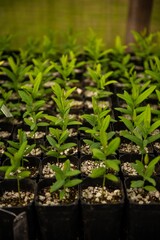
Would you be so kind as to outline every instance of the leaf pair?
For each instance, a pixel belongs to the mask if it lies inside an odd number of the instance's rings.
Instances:
[[[81,179],[77,178],[72,178],[80,174],[80,171],[76,169],[71,169],[70,160],[68,159],[64,162],[63,167],[64,168],[61,168],[56,165],[52,165],[50,166],[53,171],[55,172],[56,182],[54,182],[50,188],[50,192],[54,192],[60,189],[60,193],[59,197],[61,201],[65,195],[66,191],[66,188],[70,188],[75,186],[81,183],[82,181]]]

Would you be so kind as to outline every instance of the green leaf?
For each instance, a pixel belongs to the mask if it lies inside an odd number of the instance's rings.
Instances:
[[[17,149],[11,147],[7,147],[7,151],[13,155],[15,154],[16,151],[17,153]]]
[[[128,129],[128,130],[132,132],[134,128],[133,123],[128,119],[124,117],[120,117],[121,120],[125,125]]]
[[[129,132],[125,131],[121,131],[120,134],[122,136],[137,144],[139,146],[141,146],[142,142],[141,139],[137,138],[137,137],[130,134]]]
[[[151,111],[149,103],[146,107],[146,108],[144,112],[144,125],[146,129],[148,128],[149,129],[150,128],[151,118]]]
[[[76,87],[72,87],[74,88],[71,88],[65,92],[65,97],[68,98],[76,89]]]
[[[109,173],[105,175],[106,178],[114,182],[118,182],[119,180],[120,179],[116,176],[112,174]]]
[[[36,97],[38,92],[42,79],[42,73],[40,72],[39,71],[38,75],[37,75],[35,80],[34,83],[32,94],[35,99]]]
[[[155,166],[160,160],[160,156],[155,157],[157,158],[152,159],[148,165],[148,167],[155,167]]]
[[[143,188],[144,184],[144,181],[142,180],[135,180],[131,181],[131,187],[134,188]]]
[[[56,141],[53,137],[48,135],[49,136],[46,136],[47,139],[49,143],[52,147],[56,147],[57,142]]]
[[[9,167],[10,167],[10,165],[8,166],[0,166],[0,171],[6,172],[8,168]]]
[[[31,127],[33,123],[29,118],[24,118],[25,123]]]
[[[104,153],[99,149],[96,149],[96,148],[92,150],[93,152],[93,157],[100,160],[106,160],[106,157]]]
[[[52,156],[56,158],[64,158],[65,156],[64,155],[60,155],[57,151],[51,150],[49,151],[47,151],[47,155],[50,156]]]
[[[81,173],[79,170],[69,170],[71,171],[67,171],[66,174],[67,177],[72,177],[77,175]]]
[[[65,181],[64,179],[60,180],[59,180],[54,183],[50,186],[50,192],[54,192],[58,190],[59,189],[64,185]]]
[[[131,163],[132,167],[136,170],[139,175],[141,176],[145,175],[142,173],[144,173],[145,167],[141,161],[137,160],[136,159],[136,163]]]
[[[83,181],[80,179],[73,179],[68,181],[63,185],[66,187],[73,187],[81,183]]]
[[[31,106],[33,103],[32,98],[29,93],[28,93],[23,90],[19,90],[18,92],[20,96],[22,99],[22,101],[26,103],[26,104]]]
[[[50,168],[56,173],[57,173],[63,177],[63,170],[62,172],[61,168],[54,164],[50,165]]]
[[[108,159],[104,161],[104,162],[108,168],[110,168],[118,172],[119,170],[120,161],[115,159],[109,160]]]
[[[149,182],[154,186],[156,186],[156,182],[155,179],[154,179],[150,177],[146,177],[146,179],[145,180]]]
[[[153,135],[147,138],[147,142],[150,143],[154,142],[159,139],[160,139],[160,133]]]
[[[23,157],[24,155],[25,150],[27,145],[27,141],[23,142],[19,149],[15,154],[14,157],[15,161],[19,162]]]
[[[146,98],[147,99],[148,96],[155,90],[156,86],[152,86],[139,95],[135,102],[136,106],[143,102]]]
[[[66,143],[62,145],[61,145],[59,149],[62,151],[67,150],[65,149],[69,149],[77,145],[76,143]]]
[[[106,172],[106,168],[102,167],[100,167],[96,169],[93,169],[92,173],[88,176],[92,178],[97,178],[103,176],[104,176],[105,172]]]
[[[148,185],[144,186],[144,188],[145,190],[150,192],[151,191],[156,191],[156,188],[153,186]]]
[[[49,116],[51,115],[44,114],[44,117],[48,120],[54,123],[58,120],[58,118],[54,116]]]
[[[18,177],[19,179],[23,179],[29,177],[31,173],[32,172],[28,171],[24,170],[26,171],[20,171],[22,172],[18,173]]]
[[[107,149],[107,153],[106,156],[108,156],[115,153],[115,152],[118,148],[120,144],[120,139],[121,138],[117,137],[111,141],[108,145]]]
[[[102,122],[101,131],[105,131],[104,132],[108,129],[110,122],[111,118],[110,115],[107,115],[103,120]]]
[[[156,129],[160,127],[160,120],[158,120],[152,124],[149,129],[149,134],[150,134]]]
[[[100,143],[99,142],[95,142],[91,140],[86,139],[82,140],[88,145],[89,145],[91,149],[97,148],[96,149],[100,148]]]
[[[59,140],[59,144],[61,144],[67,139],[69,135],[69,131],[68,130],[64,130],[66,131],[63,131],[61,135]]]
[[[1,67],[2,71],[6,73],[9,78],[14,82],[16,81],[16,77],[14,73],[8,69],[4,67]]]
[[[82,119],[83,117],[91,126],[95,126],[95,123],[96,125],[97,120],[96,116],[91,114],[92,115],[87,114],[83,114],[85,115],[82,115]]]

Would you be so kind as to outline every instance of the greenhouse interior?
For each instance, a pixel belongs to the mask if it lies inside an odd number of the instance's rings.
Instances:
[[[61,0],[57,1],[51,0],[13,0],[0,0],[1,29],[0,36],[0,240],[151,240],[159,240],[160,229],[160,73],[160,0]]]

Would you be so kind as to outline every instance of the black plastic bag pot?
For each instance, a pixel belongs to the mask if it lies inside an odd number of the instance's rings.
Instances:
[[[35,239],[36,233],[36,228],[35,213],[33,204],[33,200],[32,202],[25,206],[23,206],[17,205],[19,206],[2,207],[2,210],[7,210],[5,211],[12,213],[10,214],[6,214],[6,216],[4,218],[1,214],[0,221],[0,239],[14,240],[13,239],[13,221],[15,217],[15,215],[18,215],[22,213],[23,212],[26,214],[28,227],[28,233],[29,239]],[[13,179],[11,180],[5,180],[0,183],[0,197],[2,197],[3,193],[6,191],[17,191],[17,181]],[[35,182],[29,179],[25,179],[20,181],[20,189],[24,191],[29,191],[34,193],[35,189]],[[21,218],[22,222],[23,222],[24,218]]]
[[[39,233],[38,236],[40,240],[48,240],[52,239],[57,240],[76,240],[79,234],[78,230],[79,226],[79,209],[78,200],[70,204],[62,205],[45,206],[40,204],[38,201],[38,195],[40,191],[44,188],[48,186],[50,186],[53,181],[53,179],[46,179],[39,182],[37,192],[36,200],[35,204],[37,216]]]
[[[9,240],[11,239],[18,240],[22,239],[22,235],[24,240],[29,240],[28,232],[28,228],[27,217],[25,212],[23,212],[17,215],[12,212],[2,209],[0,209],[0,227],[1,225],[0,232],[0,239],[5,239]]]
[[[82,214],[83,232],[83,236],[85,240],[109,239],[116,240],[121,239],[119,238],[123,236],[123,231],[124,225],[123,227],[124,209],[124,195],[123,190],[121,185],[117,185],[107,181],[107,185],[105,185],[111,189],[121,189],[123,198],[119,201],[121,202],[104,204],[100,203],[86,203],[82,198],[82,193],[80,194],[80,198]],[[81,186],[81,191],[89,186],[102,186],[102,179],[91,179],[87,178],[80,186]]]
[[[127,198],[128,202],[127,207],[127,240],[143,240],[141,239],[149,240],[153,239],[155,240],[159,240],[160,238],[159,234],[160,232],[160,202],[153,202],[146,204],[140,204]],[[132,178],[128,178],[125,182],[126,189],[129,188]],[[155,178],[158,180],[157,184],[157,188],[160,192],[160,178]]]

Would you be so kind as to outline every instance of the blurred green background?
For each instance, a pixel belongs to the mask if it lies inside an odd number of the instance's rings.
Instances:
[[[115,37],[116,35],[120,35],[123,41],[125,41],[126,25],[129,0],[57,0],[59,1],[51,0],[0,0],[0,35],[13,34],[14,37],[12,43],[13,48],[17,48],[24,45],[27,38],[31,36],[39,39],[50,32],[59,37],[59,41],[65,41],[64,34],[71,28],[77,36],[79,41],[84,41],[89,30],[89,27],[93,29],[99,37],[103,38],[103,40],[108,47],[113,46]],[[152,14],[150,31],[152,32],[160,30],[160,16],[159,12],[160,8],[160,0],[154,0],[154,4]]]

